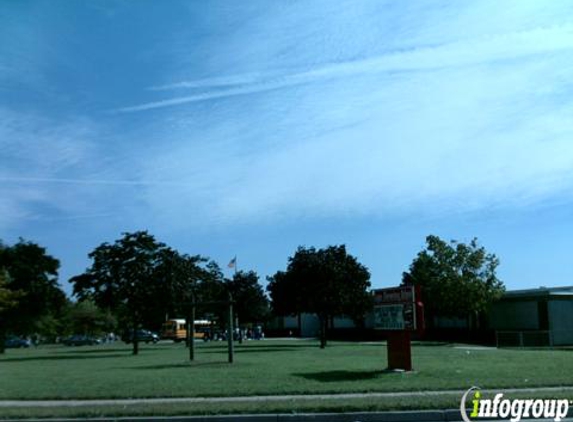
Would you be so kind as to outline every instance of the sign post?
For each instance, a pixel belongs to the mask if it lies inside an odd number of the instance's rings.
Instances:
[[[401,370],[412,371],[411,348],[411,332],[423,327],[418,327],[417,308],[422,304],[416,303],[416,297],[417,289],[413,286],[401,286],[396,288],[378,289],[373,291],[375,300],[374,313],[374,328],[378,330],[387,331],[388,335],[387,343],[388,369],[393,370]]]

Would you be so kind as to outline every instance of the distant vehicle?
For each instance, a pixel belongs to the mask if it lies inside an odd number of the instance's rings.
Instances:
[[[168,339],[177,342],[185,341],[187,337],[187,331],[186,324],[184,319],[169,319],[162,326],[161,339]],[[211,329],[211,321],[207,320],[194,320],[195,332],[194,338],[206,340],[210,337]]]
[[[99,342],[102,342],[97,338],[85,335],[74,335],[72,336],[67,338],[63,340],[63,344],[70,346],[96,345],[101,343]]]
[[[140,342],[151,343],[149,342],[157,343],[160,339],[157,334],[148,330],[140,329],[136,331],[137,341]],[[128,344],[133,342],[134,338],[133,331],[132,329],[124,334],[123,338],[124,342]]]
[[[5,348],[28,348],[32,346],[32,342],[30,340],[22,338],[16,337],[15,336],[9,338],[5,340],[4,345]]]

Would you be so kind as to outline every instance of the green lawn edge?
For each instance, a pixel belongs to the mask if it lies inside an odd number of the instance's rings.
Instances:
[[[206,416],[252,414],[289,414],[312,413],[334,413],[441,410],[459,409],[461,397],[461,393],[459,397],[448,395],[448,396],[364,398],[318,400],[313,399],[272,400],[244,402],[186,403],[162,403],[117,405],[85,406],[27,407],[1,407],[0,419],[63,418],[137,417],[166,416]],[[527,399],[571,399],[573,394],[564,392],[554,392],[550,393],[513,393],[505,394],[503,398],[514,399],[518,398]],[[471,406],[468,400],[467,406]]]

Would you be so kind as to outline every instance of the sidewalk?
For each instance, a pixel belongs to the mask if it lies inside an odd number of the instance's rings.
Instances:
[[[199,403],[217,403],[273,401],[308,400],[329,400],[371,398],[375,399],[386,398],[412,398],[451,395],[461,397],[465,390],[439,390],[434,391],[390,392],[368,393],[317,394],[295,395],[240,396],[234,397],[198,397],[158,398],[112,399],[70,400],[0,400],[0,408],[5,407],[69,407],[119,405],[152,404]],[[506,393],[566,392],[570,391],[573,397],[573,386],[565,386],[561,387],[518,388],[498,389],[481,389],[485,392],[495,393],[499,392]]]
[[[432,411],[380,412],[325,413],[276,414],[244,415],[193,416],[155,417],[115,417],[93,418],[59,419],[48,418],[44,419],[14,419],[2,420],[2,422],[101,422],[137,422],[141,421],[148,422],[457,422],[461,421],[459,410],[438,410]]]

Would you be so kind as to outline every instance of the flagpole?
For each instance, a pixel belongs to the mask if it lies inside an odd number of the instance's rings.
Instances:
[[[234,275],[236,276],[238,272],[237,267],[237,257],[236,254],[232,260],[231,260],[227,266],[229,268],[234,268]]]

